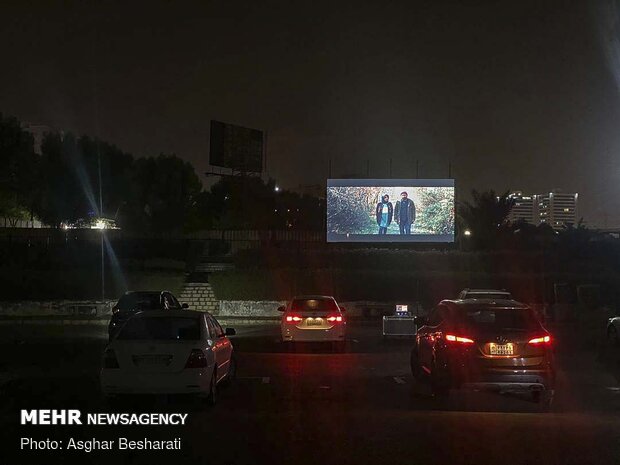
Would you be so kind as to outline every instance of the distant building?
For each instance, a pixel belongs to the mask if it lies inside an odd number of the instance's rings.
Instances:
[[[571,224],[575,225],[579,222],[578,203],[578,193],[565,193],[558,189],[556,189],[546,194],[525,195],[520,191],[513,192],[508,196],[515,201],[508,218],[510,222],[515,222],[524,221],[530,224],[537,225],[544,223],[548,224],[554,229],[561,229],[567,224]]]
[[[50,127],[45,125],[28,123],[29,122],[22,122],[22,129],[32,134],[34,141],[34,152],[40,155],[42,154],[41,147],[44,138],[47,133],[53,132],[53,129]]]
[[[544,223],[548,224],[554,229],[562,229],[565,225],[570,224],[576,225],[579,221],[578,204],[578,193],[565,193],[558,189],[556,189],[546,194],[542,194],[536,195],[536,201],[538,208],[538,217],[539,223]]]
[[[531,224],[538,224],[537,209],[538,205],[534,195],[525,195],[520,191],[510,193],[509,198],[514,200],[514,205],[509,215],[508,220],[513,223],[515,222],[524,221]]]

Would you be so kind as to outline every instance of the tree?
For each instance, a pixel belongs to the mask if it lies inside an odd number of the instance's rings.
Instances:
[[[418,215],[416,222],[416,226],[435,234],[452,234],[454,231],[454,192],[452,188],[432,187],[421,189],[421,204],[417,207]]]
[[[81,169],[80,165],[81,161],[76,138],[71,134],[63,135],[56,133],[46,135],[41,146],[42,155],[40,159],[37,180],[38,190],[34,205],[35,212],[42,222],[58,228],[62,222],[71,222],[87,216],[94,199],[92,192],[88,193],[83,178],[80,183]]]
[[[23,130],[18,120],[12,117],[4,117],[0,112],[0,161],[2,168],[0,172],[0,216],[13,223],[20,219],[28,219],[31,214],[36,188],[35,176],[37,169],[37,156],[34,152],[34,142],[31,134]]]
[[[320,200],[314,197],[280,189],[276,190],[275,182],[271,180],[265,181],[258,177],[238,176],[240,177],[224,177],[214,184],[201,202],[200,210],[205,217],[211,219],[210,226],[221,229],[288,230],[318,230],[323,227],[324,207]]]
[[[466,228],[470,230],[475,248],[482,249],[492,248],[496,246],[501,232],[507,225],[507,218],[514,204],[514,199],[510,199],[508,191],[499,196],[492,190],[481,192],[473,189],[472,194],[473,202],[463,202],[460,208],[460,214],[462,222]]]
[[[183,230],[186,222],[202,189],[202,185],[191,164],[174,155],[161,154],[157,157],[140,158],[135,161],[131,176],[131,183],[133,187],[127,201],[127,205],[119,216],[120,224],[124,227],[136,230],[147,230],[159,232],[171,232]]]
[[[349,233],[354,234],[364,234],[369,232],[375,225],[370,215],[374,213],[375,202],[379,195],[380,189],[372,187],[329,187],[327,195],[327,203],[330,207],[327,212],[327,226],[328,230],[336,233],[343,234]]]

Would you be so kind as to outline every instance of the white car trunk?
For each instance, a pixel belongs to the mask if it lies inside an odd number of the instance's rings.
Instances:
[[[192,349],[201,349],[197,341],[176,341],[116,341],[111,348],[115,353],[121,370],[127,371],[147,373],[168,373],[179,372],[184,369]]]

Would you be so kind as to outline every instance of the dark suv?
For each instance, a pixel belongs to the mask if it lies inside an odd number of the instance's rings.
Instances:
[[[555,377],[551,334],[541,325],[534,312],[527,306],[512,300],[479,299],[475,300],[444,300],[426,317],[416,317],[418,329],[415,343],[411,355],[411,368],[415,379],[429,379],[434,395],[446,394],[450,389],[468,388],[504,391],[530,391],[535,400],[549,406],[553,397]]]
[[[188,308],[188,304],[180,304],[174,295],[167,291],[131,291],[124,294],[119,300],[112,310],[112,316],[108,328],[109,339],[111,340],[123,324],[131,317],[135,314],[142,311],[157,310],[178,310]]]

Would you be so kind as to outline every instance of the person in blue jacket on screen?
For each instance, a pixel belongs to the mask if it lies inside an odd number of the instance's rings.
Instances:
[[[379,234],[383,235],[387,234],[387,227],[391,224],[393,217],[393,206],[391,202],[389,202],[389,195],[385,194],[382,197],[381,202],[378,203],[376,209],[376,220],[379,227]]]
[[[408,198],[408,193],[404,190],[401,194],[401,200],[396,202],[395,211],[395,220],[399,226],[401,236],[402,234],[411,235],[411,227],[416,218],[416,210],[414,202]]]

